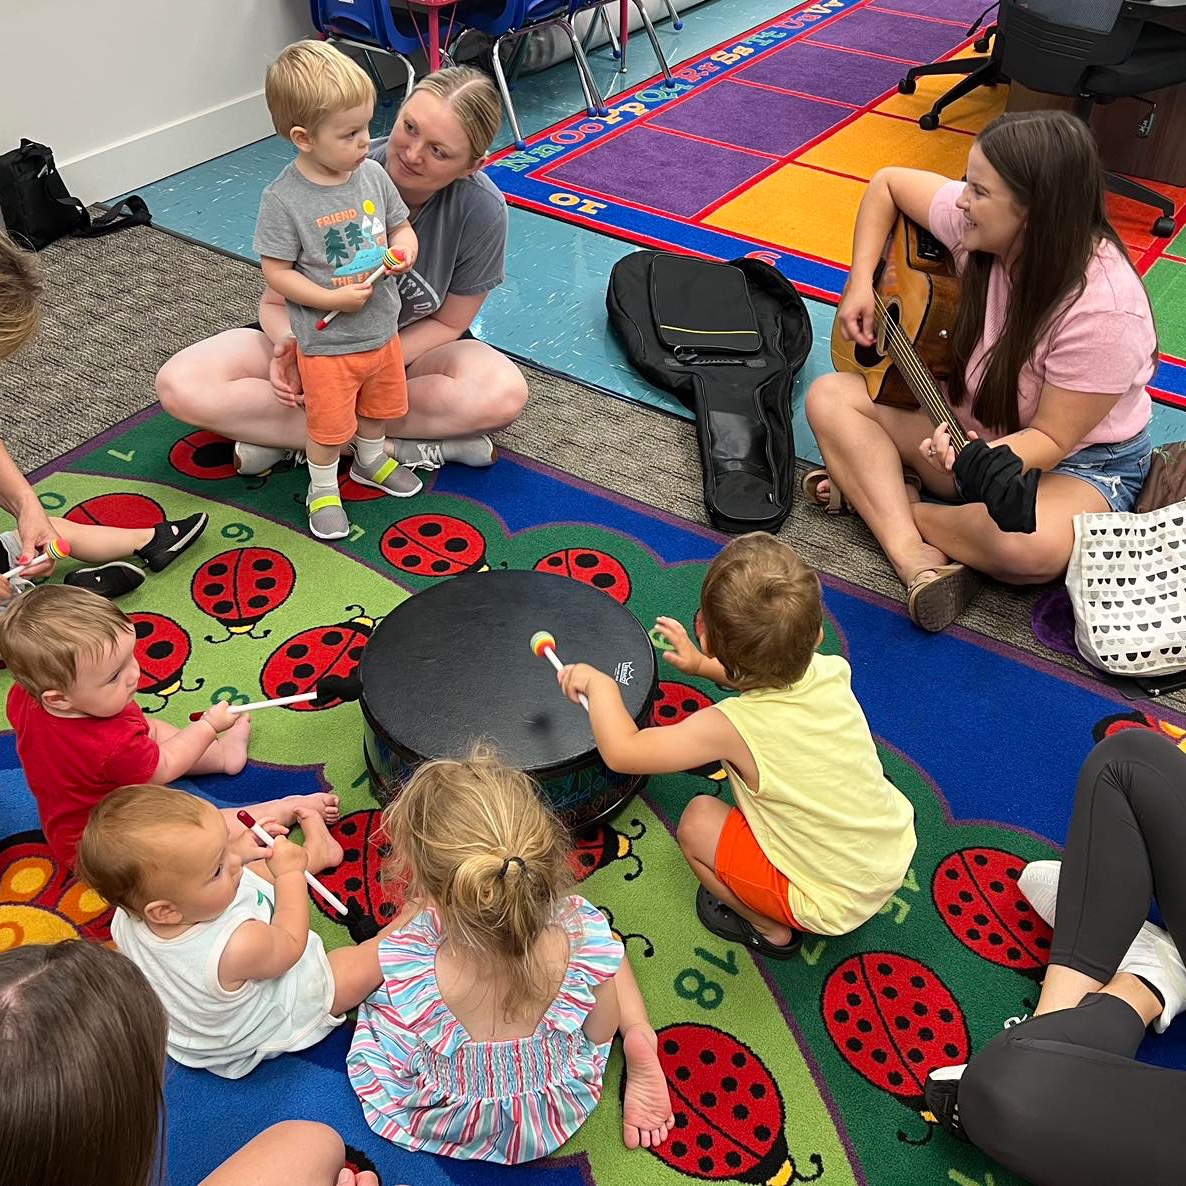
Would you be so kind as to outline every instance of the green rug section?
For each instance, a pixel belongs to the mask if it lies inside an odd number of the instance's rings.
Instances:
[[[1186,261],[1162,258],[1155,263],[1145,275],[1144,280],[1153,301],[1161,352],[1181,359],[1186,358]],[[1184,241],[1178,247],[1186,253],[1186,231],[1178,237]]]
[[[936,1134],[920,1095],[927,1068],[965,1060],[1011,1017],[1031,1010],[1050,932],[1025,914],[1012,881],[1026,860],[1051,855],[1045,843],[1007,826],[952,823],[937,785],[914,761],[884,741],[879,749],[887,774],[915,806],[919,847],[906,883],[876,918],[845,939],[808,938],[796,960],[783,964],[759,960],[705,932],[693,911],[696,883],[673,837],[680,812],[697,793],[729,797],[719,771],[658,778],[609,825],[579,838],[574,859],[579,891],[605,912],[624,941],[646,996],[682,1124],[661,1151],[628,1153],[620,1143],[620,1054],[613,1054],[602,1104],[554,1163],[556,1178],[612,1186],[671,1186],[691,1180],[890,1186],[1005,1186],[1016,1181],[973,1149]],[[578,574],[577,555],[596,555],[608,591],[648,625],[662,612],[690,622],[715,541],[696,528],[648,518],[645,507],[610,514],[614,501],[510,460],[470,480],[470,494],[427,487],[414,501],[394,502],[345,482],[342,495],[355,528],[334,548],[311,539],[305,528],[303,471],[278,471],[247,481],[232,474],[227,443],[154,414],[38,482],[39,496],[52,514],[131,525],[206,509],[212,520],[201,543],[121,603],[138,625],[144,707],[178,726],[214,700],[252,701],[316,681],[303,666],[354,663],[375,624],[406,597],[463,570],[567,565]],[[294,791],[330,787],[342,797],[344,866],[324,880],[382,919],[395,909],[381,882],[377,809],[362,762],[360,708],[349,703],[322,710],[275,710],[255,714],[249,770],[238,779],[208,780],[202,789],[219,803],[250,803],[255,777],[289,780]],[[237,1088],[260,1118],[316,1089],[317,1112],[378,1165],[386,1182],[486,1181],[487,1167],[448,1165],[392,1149],[364,1130],[344,1075],[300,1055],[267,1064]],[[212,1132],[232,1096],[229,1084],[178,1070],[172,1088],[171,1148],[197,1165],[227,1154],[214,1137],[199,1145],[188,1129]],[[660,720],[674,720],[721,696],[720,689],[661,666]],[[345,926],[311,903],[312,924],[330,948],[353,940]],[[514,528],[481,497],[493,488],[523,491]],[[696,559],[663,560],[657,542],[662,533],[696,543]],[[848,654],[844,633],[829,614],[823,651]],[[0,852],[0,925],[15,901]],[[21,909],[57,909],[26,897]]]

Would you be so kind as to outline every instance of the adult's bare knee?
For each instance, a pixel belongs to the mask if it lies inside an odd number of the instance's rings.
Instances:
[[[157,373],[155,383],[157,397],[165,411],[184,423],[193,423],[194,403],[200,388],[199,368],[187,359],[186,354],[182,352],[168,360]]]
[[[840,373],[830,373],[818,377],[810,384],[805,401],[805,410],[809,424],[818,435],[821,431],[825,433],[836,424],[844,422],[854,411],[854,393],[864,394],[853,384],[853,376]]]
[[[528,386],[525,377],[516,365],[508,359],[504,359],[506,365],[499,368],[490,385],[488,406],[491,420],[504,427],[514,422],[522,414],[528,399]]]

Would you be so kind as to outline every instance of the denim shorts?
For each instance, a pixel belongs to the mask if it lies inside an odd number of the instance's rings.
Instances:
[[[1129,440],[1115,443],[1100,443],[1088,445],[1064,459],[1050,472],[1069,475],[1089,483],[1102,493],[1113,511],[1127,512],[1133,509],[1150,467],[1152,448],[1151,436],[1147,428]]]

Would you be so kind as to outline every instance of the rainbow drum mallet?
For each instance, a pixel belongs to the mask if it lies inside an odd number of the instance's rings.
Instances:
[[[403,254],[389,248],[383,253],[382,262],[362,283],[369,287],[390,272],[397,270],[404,262]],[[323,330],[337,315],[341,310],[335,309],[330,311],[316,323],[316,330]]]

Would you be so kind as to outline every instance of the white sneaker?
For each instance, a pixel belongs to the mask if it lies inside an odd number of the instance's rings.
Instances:
[[[1162,1033],[1186,1005],[1186,966],[1172,938],[1165,930],[1147,921],[1142,926],[1116,971],[1137,975],[1155,985],[1165,1001],[1165,1007],[1154,1023],[1155,1030]],[[1054,926],[1061,862],[1048,860],[1028,863],[1019,878],[1017,885],[1038,914],[1050,925]]]
[[[1059,880],[1061,869],[1061,861],[1050,860],[1028,862],[1018,879],[1018,887],[1028,902],[1033,906],[1036,913],[1050,926],[1054,926]]]
[[[294,450],[261,446],[245,442],[235,442],[233,447],[234,467],[239,474],[248,476],[259,475],[269,471],[284,461],[298,461],[299,453]]]
[[[1186,1005],[1186,967],[1176,946],[1168,933],[1150,922],[1145,921],[1117,970],[1141,977],[1157,988],[1165,1003],[1163,1011],[1153,1024],[1158,1033],[1163,1033]]]
[[[473,467],[487,467],[493,464],[497,457],[497,451],[489,435],[480,435],[439,440],[427,440],[392,438],[392,455],[401,465],[411,469],[437,470],[447,463],[457,463]]]

